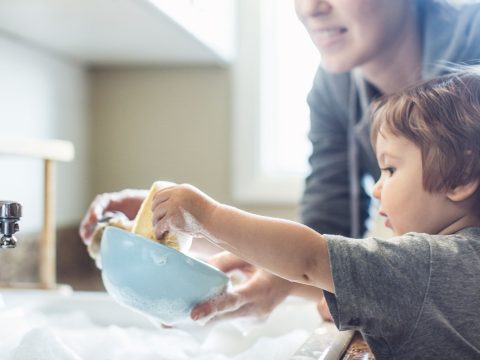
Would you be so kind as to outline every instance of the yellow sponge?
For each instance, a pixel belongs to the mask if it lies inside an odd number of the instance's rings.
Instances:
[[[152,223],[153,219],[153,213],[151,209],[154,195],[159,190],[155,182],[151,188],[146,198],[142,203],[138,213],[135,219],[133,224],[132,231],[134,233],[159,242],[163,244],[173,248],[179,251],[179,244],[176,236],[168,232],[164,234],[163,238],[159,240],[156,239]]]

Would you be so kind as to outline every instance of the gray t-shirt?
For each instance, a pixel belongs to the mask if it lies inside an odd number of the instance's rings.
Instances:
[[[326,235],[335,289],[335,294],[325,291],[325,296],[336,325],[341,330],[353,329],[361,332],[377,359],[480,359],[480,228],[467,228],[451,235],[434,235],[410,233],[387,240],[368,238],[360,241],[336,235]]]

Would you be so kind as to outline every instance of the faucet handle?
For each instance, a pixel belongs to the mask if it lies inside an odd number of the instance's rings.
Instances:
[[[13,201],[0,201],[0,219],[19,219],[22,215],[22,207],[20,203]]]
[[[12,201],[0,201],[0,233],[4,235],[0,239],[0,248],[12,248],[16,246],[16,240],[13,234],[19,230],[19,225],[17,223],[22,215],[22,207],[20,203]]]

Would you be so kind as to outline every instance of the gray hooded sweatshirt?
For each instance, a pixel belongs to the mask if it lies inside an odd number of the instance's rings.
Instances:
[[[308,97],[311,121],[309,137],[314,149],[309,159],[311,171],[306,180],[301,206],[302,223],[322,233],[337,234],[359,238],[365,233],[370,200],[361,181],[369,175],[376,179],[380,174],[369,136],[370,120],[368,108],[372,100],[382,94],[354,71],[341,74],[330,74],[320,67],[315,77],[313,86]],[[423,59],[422,64],[422,76],[424,80],[446,73],[448,64],[480,64],[480,4],[471,4],[458,8],[454,8],[442,1],[418,0]]]

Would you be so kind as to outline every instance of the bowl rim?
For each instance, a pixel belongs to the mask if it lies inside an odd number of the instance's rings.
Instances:
[[[168,253],[174,254],[187,261],[192,261],[198,263],[197,265],[203,266],[209,268],[214,271],[218,273],[225,278],[226,284],[229,280],[229,278],[224,272],[210,264],[202,260],[188,255],[180,251],[166,245],[160,243],[151,239],[145,237],[141,235],[136,234],[130,231],[113,226],[106,226],[106,227],[102,235],[102,240],[100,246],[104,241],[104,237],[106,237],[109,232],[116,232],[123,233],[129,237],[132,237],[139,241],[145,242],[149,246],[158,247],[161,251],[165,251]],[[101,257],[103,257],[103,251],[104,247],[101,246],[100,253]]]

